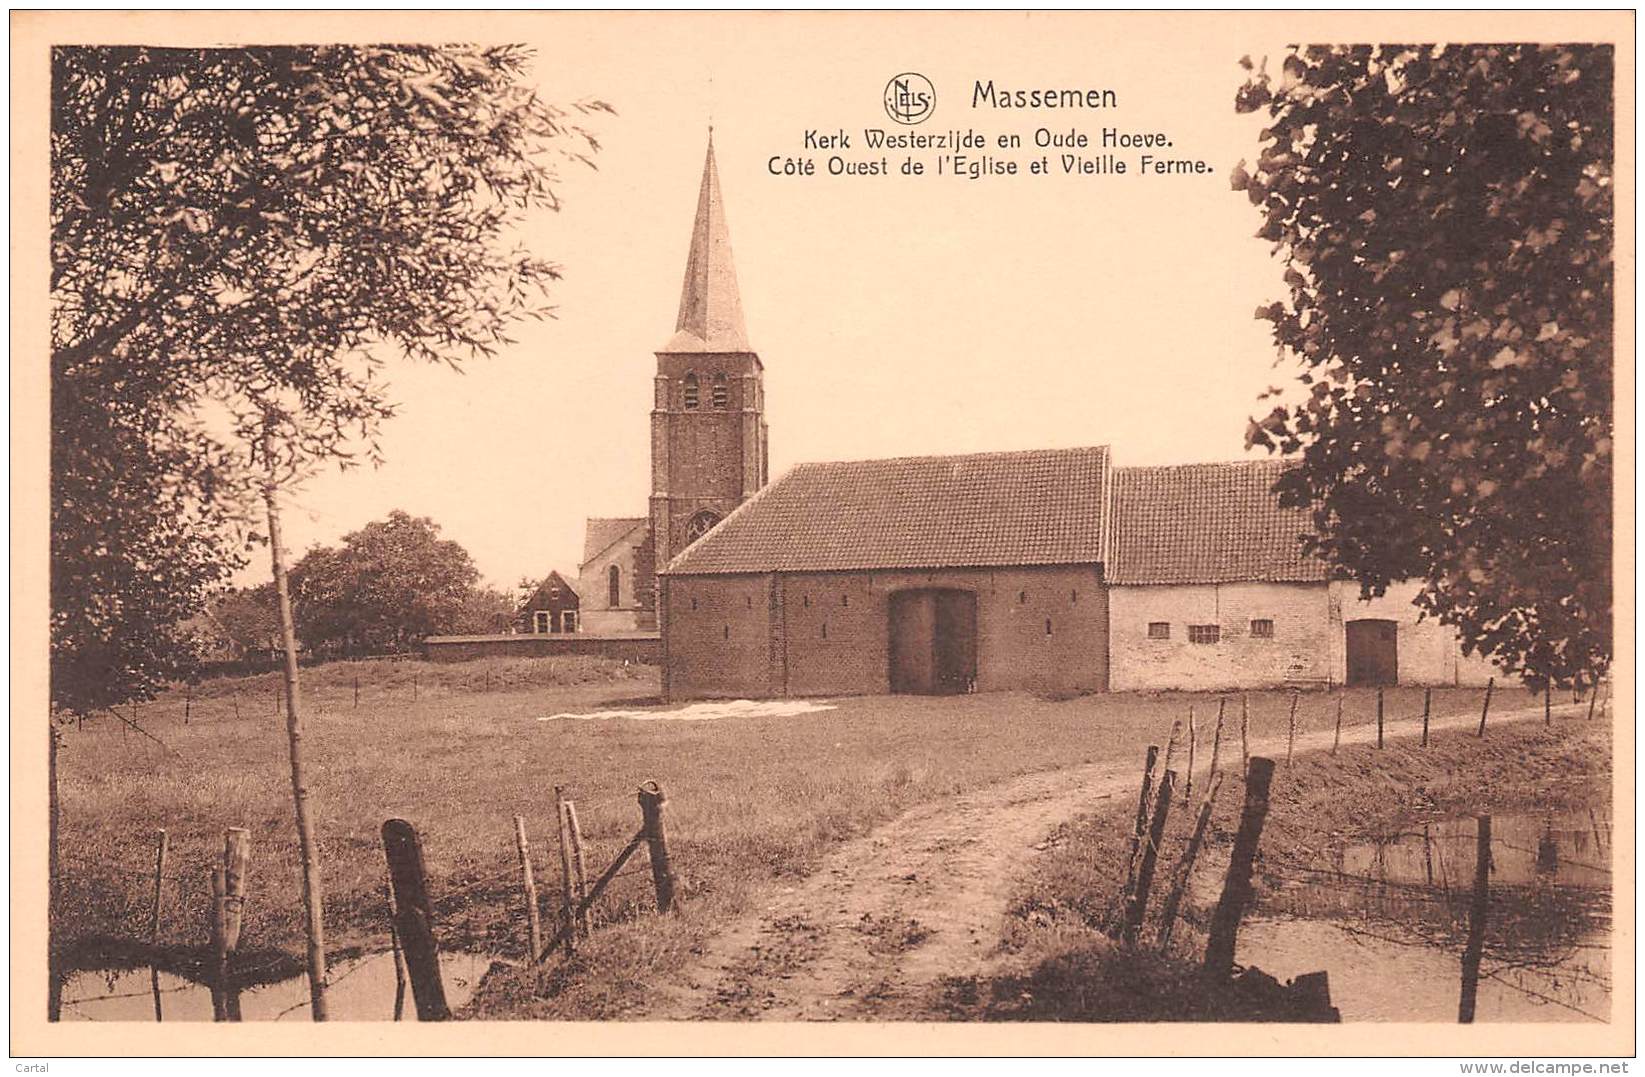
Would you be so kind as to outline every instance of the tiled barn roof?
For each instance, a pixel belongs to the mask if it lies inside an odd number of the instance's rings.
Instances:
[[[684,575],[757,572],[1098,563],[1102,560],[1104,508],[1108,492],[1108,448],[1087,448],[801,464],[744,504],[667,566],[667,574]]]
[[[1290,463],[1280,460],[1154,467],[1127,467],[1114,469],[1115,498],[1112,513],[1112,558],[1106,576],[1111,584],[1175,584],[1243,581],[1310,582],[1328,579],[1327,567],[1319,558],[1303,554],[1298,537],[1312,529],[1309,510],[1281,508],[1272,486]]]

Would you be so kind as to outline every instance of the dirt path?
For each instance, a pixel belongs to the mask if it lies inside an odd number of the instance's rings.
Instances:
[[[766,907],[710,938],[704,957],[655,994],[650,1019],[791,1020],[883,1019],[940,977],[981,972],[995,954],[1009,898],[1021,872],[1057,825],[1102,804],[1135,803],[1138,767],[1130,760],[1036,773],[957,798],[917,808],[833,852],[813,876],[768,896]],[[1478,715],[1456,715],[1432,720],[1434,732],[1475,728]],[[1331,731],[1298,735],[1297,752],[1328,750]],[[1540,707],[1492,715],[1491,726],[1542,718]],[[1388,738],[1419,736],[1420,719],[1387,723]],[[1250,744],[1253,754],[1284,754],[1284,738],[1257,738]],[[1344,744],[1374,741],[1374,724],[1344,728]],[[1560,716],[1584,713],[1582,705],[1555,707]]]

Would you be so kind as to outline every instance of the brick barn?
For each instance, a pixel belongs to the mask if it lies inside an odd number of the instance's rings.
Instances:
[[[1263,461],[1115,469],[1110,606],[1111,685],[1115,690],[1259,688],[1288,685],[1481,684],[1498,671],[1482,659],[1464,655],[1455,633],[1434,620],[1419,620],[1415,583],[1396,584],[1380,599],[1361,600],[1357,582],[1332,578],[1324,562],[1303,552],[1298,538],[1312,527],[1309,510],[1282,508],[1272,489],[1288,462]]]
[[[931,693],[1025,689],[1103,690],[1108,686],[1107,597],[1103,564],[1109,467],[1106,447],[799,465],[744,504],[673,560],[662,577],[664,692],[671,698],[920,692]]]
[[[516,616],[518,631],[529,634],[576,633],[579,629],[579,615],[580,599],[575,589],[557,572],[552,572],[537,585],[533,593],[519,606]]]

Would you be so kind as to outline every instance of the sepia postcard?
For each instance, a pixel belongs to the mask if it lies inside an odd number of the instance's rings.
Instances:
[[[12,13],[11,1045],[15,1058],[222,1055],[972,1055],[1578,1057],[1620,1074],[1635,1051],[1634,545],[1635,21],[1633,12],[30,12]]]

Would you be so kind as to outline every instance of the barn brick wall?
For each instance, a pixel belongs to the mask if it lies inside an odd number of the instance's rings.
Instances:
[[[1413,600],[1420,586],[1411,582],[1396,584],[1381,598],[1361,602],[1357,584],[1335,581],[1306,584],[1243,582],[1216,584],[1117,586],[1109,589],[1112,685],[1115,690],[1208,690],[1273,687],[1289,684],[1344,684],[1347,674],[1345,622],[1362,618],[1394,620],[1397,624],[1398,673],[1401,684],[1483,686],[1489,676],[1505,676],[1481,658],[1464,656],[1455,632],[1431,619],[1420,621]],[[1191,644],[1187,627],[1198,624],[1218,624],[1221,636],[1217,644]],[[1272,639],[1251,636],[1251,620],[1262,618],[1275,622]],[[1170,639],[1149,639],[1149,622],[1168,622]]]
[[[1293,683],[1327,683],[1333,668],[1333,637],[1328,585],[1241,582],[1221,584],[1118,586],[1109,589],[1112,683],[1114,690],[1255,688]],[[1218,625],[1220,640],[1214,644],[1190,643],[1188,625]],[[1250,621],[1263,618],[1274,622],[1273,638],[1252,637]],[[1169,639],[1148,638],[1149,622],[1169,624]]]
[[[671,698],[877,694],[889,691],[889,595],[896,591],[917,588],[959,588],[977,593],[977,690],[1104,690],[1108,687],[1107,592],[1098,566],[1045,567],[728,576],[671,577],[667,590],[667,690]]]
[[[1369,600],[1360,600],[1358,584],[1342,581],[1330,583],[1334,603],[1343,622],[1361,618],[1385,619],[1397,622],[1397,647],[1399,683],[1418,685],[1484,686],[1493,675],[1501,684],[1508,675],[1479,655],[1464,655],[1459,638],[1453,629],[1430,617],[1419,621],[1420,610],[1413,603],[1421,588],[1418,581],[1404,581],[1391,585],[1383,596]],[[1339,640],[1335,653],[1333,676],[1339,684],[1346,678],[1346,654]]]

